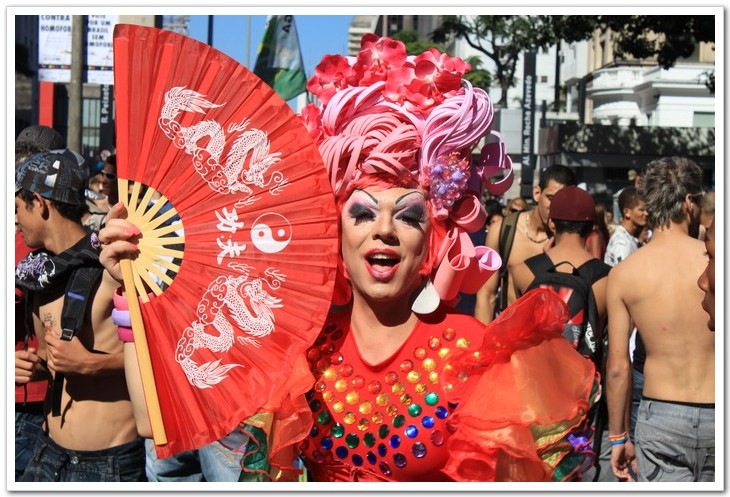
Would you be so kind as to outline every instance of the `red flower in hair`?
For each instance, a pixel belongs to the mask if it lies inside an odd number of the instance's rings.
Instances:
[[[309,103],[301,109],[300,116],[309,134],[313,139],[315,143],[319,143],[322,136],[321,110],[315,103]]]
[[[307,81],[307,90],[314,94],[325,106],[334,94],[356,83],[351,80],[353,73],[352,67],[349,64],[347,58],[341,55],[325,55],[320,62],[315,68],[315,74]]]
[[[410,81],[394,81],[391,89],[395,89],[396,84],[400,85],[399,92],[406,101],[406,107],[412,110],[419,109],[424,112],[434,105],[441,103],[446,98],[453,96],[461,87],[461,82],[463,74],[471,69],[471,66],[460,59],[443,54],[434,47],[414,58],[414,64],[413,75]]]
[[[358,53],[357,60],[353,69],[360,86],[368,86],[377,82],[386,80],[389,71],[400,67],[406,62],[407,56],[406,48],[403,42],[384,37],[380,37],[370,33],[363,36],[361,42],[361,51]]]

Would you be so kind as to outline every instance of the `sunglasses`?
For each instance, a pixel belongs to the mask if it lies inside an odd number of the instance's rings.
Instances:
[[[108,179],[113,180],[117,178],[117,176],[113,173],[103,172],[103,170],[100,174],[104,176]]]

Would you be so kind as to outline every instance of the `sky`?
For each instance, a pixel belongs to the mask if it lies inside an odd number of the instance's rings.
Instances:
[[[349,26],[353,16],[349,15],[295,15],[294,19],[299,37],[306,74],[308,78],[313,75],[315,67],[324,55],[337,53],[345,55],[347,51],[347,37]],[[262,39],[266,20],[266,15],[213,15],[213,40],[212,46],[253,70],[259,45]],[[188,35],[202,42],[208,42],[208,31],[209,15],[191,15]]]

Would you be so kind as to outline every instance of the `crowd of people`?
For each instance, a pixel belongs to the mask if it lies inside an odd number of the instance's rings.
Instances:
[[[556,164],[542,170],[531,199],[505,197],[483,173],[490,165],[510,173],[503,155],[481,154],[494,162],[473,164],[471,157],[492,129],[492,105],[488,95],[463,78],[470,66],[459,59],[431,51],[409,58],[402,43],[365,34],[362,57],[326,56],[322,64],[339,67],[347,77],[335,85],[322,70],[307,85],[318,100],[302,113],[324,159],[339,213],[340,259],[335,294],[347,297],[331,308],[320,334],[293,375],[312,386],[297,417],[289,414],[285,437],[268,426],[268,445],[249,459],[255,431],[242,420],[227,437],[170,457],[156,457],[120,262],[136,255],[142,231],[128,220],[117,190],[115,157],[111,152],[90,167],[51,127],[31,126],[16,141],[15,206],[16,226],[15,481],[525,481],[715,481],[714,364],[714,197],[703,189],[702,170],[690,159],[670,156],[650,162],[618,196],[620,219],[615,225],[606,214],[611,211],[578,186],[574,169]],[[592,313],[549,285],[565,275],[583,282]],[[472,269],[465,278],[440,283],[454,253]],[[431,65],[436,83],[422,86],[413,64]],[[460,295],[477,293],[472,308],[459,307]],[[486,262],[484,253],[498,257],[499,271]],[[414,79],[394,86],[390,74]],[[474,181],[459,180],[468,171]]]

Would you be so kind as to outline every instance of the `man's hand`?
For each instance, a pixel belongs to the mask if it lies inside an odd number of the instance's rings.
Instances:
[[[120,261],[120,260],[127,257],[133,257],[138,251],[137,243],[141,232],[136,226],[126,220],[127,212],[123,204],[117,203],[108,214],[106,225],[99,233],[99,238],[102,245],[102,250],[99,257],[101,263],[112,277],[119,282],[123,282]]]
[[[73,337],[70,341],[61,340],[55,333],[50,331],[45,334],[45,338],[47,346],[47,363],[49,368],[55,372],[62,373],[68,375],[87,375],[96,372],[92,365],[95,363],[93,355],[80,341],[77,337]]]
[[[15,384],[23,385],[33,381],[33,377],[36,369],[40,362],[40,358],[36,353],[36,349],[32,348],[24,350],[15,351]]]
[[[632,470],[636,471],[636,465],[634,457],[634,448],[630,441],[627,441],[626,444],[614,445],[611,447],[612,451],[611,458],[611,467],[613,472],[616,477],[623,481],[635,481],[629,470],[629,465],[631,465]]]

